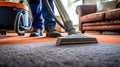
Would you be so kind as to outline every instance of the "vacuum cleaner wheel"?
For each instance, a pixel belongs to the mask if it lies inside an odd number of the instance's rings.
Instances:
[[[2,35],[6,35],[8,33],[5,31],[0,31],[1,36]]]

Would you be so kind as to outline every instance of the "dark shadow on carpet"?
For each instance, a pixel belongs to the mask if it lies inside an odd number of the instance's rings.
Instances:
[[[21,44],[1,45],[0,48],[0,67],[120,67],[120,45],[116,44],[98,43],[100,44],[91,44],[73,45],[55,46],[55,43],[53,42],[44,42],[40,43],[33,43]]]

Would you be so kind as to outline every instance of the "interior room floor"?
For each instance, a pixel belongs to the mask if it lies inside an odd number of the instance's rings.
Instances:
[[[46,38],[44,32],[44,35],[40,37],[29,37],[29,34],[31,33],[26,33],[25,36],[19,36],[15,33],[9,33],[5,36],[1,36],[0,34],[0,67],[120,67],[120,35],[112,34],[108,34],[90,33],[85,33],[84,35],[95,37],[96,37],[99,43],[91,44],[87,44],[81,45],[83,44],[73,45],[69,45],[57,46],[56,47],[55,42],[57,38]],[[62,33],[63,37],[64,36],[68,35],[66,33]]]
[[[56,38],[49,38],[45,37],[45,33],[44,32],[43,36],[39,37],[29,37],[29,34],[31,33],[26,33],[25,36],[18,36],[17,33],[7,33],[7,35],[3,36],[4,35],[0,35],[0,45],[9,44],[13,44],[26,43],[41,42],[54,42],[58,39]],[[120,35],[118,34],[111,33],[110,35],[110,33],[106,33],[100,34],[97,32],[92,33],[94,32],[87,32],[83,35],[94,37],[96,38],[98,42],[109,43],[113,44],[111,43],[116,44],[120,44]],[[62,36],[67,36],[67,33],[62,33],[61,32]]]

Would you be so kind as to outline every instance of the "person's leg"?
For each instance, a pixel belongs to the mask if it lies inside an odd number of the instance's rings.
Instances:
[[[45,21],[44,22],[45,29],[47,32],[46,36],[49,37],[58,37],[62,35],[57,31],[55,29],[56,23],[53,18],[50,14],[48,10],[47,9],[46,5],[44,4],[43,0],[42,1],[42,14]],[[54,13],[54,7],[53,0],[48,0],[49,3]]]
[[[41,36],[43,34],[41,32],[43,23],[42,22],[41,9],[40,4],[40,0],[28,0],[29,5],[31,9],[33,20],[32,26],[34,29],[32,33],[29,35],[32,37],[37,36]]]

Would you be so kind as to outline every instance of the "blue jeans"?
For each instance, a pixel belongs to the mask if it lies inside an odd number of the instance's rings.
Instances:
[[[42,1],[40,0],[28,0],[28,2],[30,6],[32,14],[33,20],[33,24],[31,25],[35,28],[40,28],[42,31],[43,23],[44,23],[44,26],[47,27],[48,26],[55,27],[56,24],[54,20],[53,22],[53,18],[48,11],[47,8],[44,3],[43,0]],[[54,9],[53,0],[48,0],[49,3],[54,13]],[[43,22],[42,17],[44,18],[44,22]],[[43,6],[40,6],[41,5]]]

